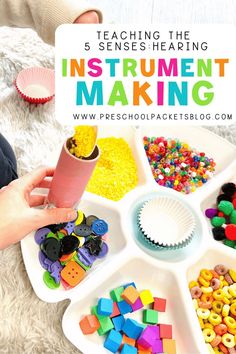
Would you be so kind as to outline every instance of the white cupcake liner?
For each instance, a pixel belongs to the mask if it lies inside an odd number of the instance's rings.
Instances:
[[[144,203],[138,214],[138,224],[143,237],[151,246],[163,249],[176,249],[184,247],[190,242],[193,236],[196,225],[194,217],[190,210],[182,203],[178,200],[168,197],[157,197]]]
[[[33,68],[28,68],[21,71],[18,75],[15,81],[15,85],[17,90],[24,99],[29,102],[36,104],[43,103],[47,102],[52,99],[55,93],[55,75],[54,70],[46,68],[40,67],[31,67]]]

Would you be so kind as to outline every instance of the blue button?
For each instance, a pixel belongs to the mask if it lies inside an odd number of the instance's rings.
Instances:
[[[99,236],[103,236],[106,232],[107,234],[108,228],[108,224],[103,220],[99,219],[95,221],[92,224],[92,230],[95,234]]]

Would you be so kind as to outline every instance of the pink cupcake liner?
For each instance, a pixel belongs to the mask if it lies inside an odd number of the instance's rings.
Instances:
[[[17,90],[23,98],[25,100],[31,103],[37,104],[44,103],[50,101],[53,97],[55,93],[55,75],[54,70],[46,68],[40,67],[31,67],[33,68],[28,68],[21,71],[18,75],[15,81],[15,85]]]

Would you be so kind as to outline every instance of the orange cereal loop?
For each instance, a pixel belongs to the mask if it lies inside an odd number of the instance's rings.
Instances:
[[[227,326],[223,323],[220,324],[215,326],[214,329],[215,333],[220,336],[225,335],[223,334],[227,333]]]
[[[212,307],[212,303],[210,301],[206,302],[200,301],[199,303],[199,307],[205,309],[211,309]]]
[[[233,335],[236,335],[236,328],[232,329],[234,328],[228,328],[228,332]]]
[[[215,270],[210,270],[211,274],[212,272],[213,278],[215,278],[219,279],[220,276],[219,275]]]
[[[203,302],[213,302],[213,300],[214,300],[212,295],[210,294],[202,294],[201,299]]]
[[[220,343],[219,345],[219,349],[225,354],[229,354],[229,352],[227,348],[225,347],[223,343]]]
[[[210,273],[212,272],[206,269],[202,269],[200,273],[200,274],[206,281],[210,281],[213,277],[212,273]]]
[[[211,343],[210,343],[213,348],[218,346],[221,342],[221,336],[217,335]]]

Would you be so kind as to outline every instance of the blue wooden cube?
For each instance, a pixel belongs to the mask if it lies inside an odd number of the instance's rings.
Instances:
[[[136,340],[141,334],[143,330],[143,326],[136,321],[131,319],[127,319],[123,327],[122,331],[129,337]]]
[[[128,283],[123,286],[124,288],[125,289],[130,286],[134,286],[132,287],[137,288],[135,283],[133,282],[129,283]]]
[[[112,329],[109,333],[104,343],[104,347],[113,353],[116,353],[120,347],[120,346],[122,343],[122,337],[121,333],[118,332]]]
[[[97,311],[98,315],[103,316],[110,316],[112,314],[113,310],[113,301],[111,299],[101,298],[100,298],[98,302]]]
[[[129,313],[133,311],[131,306],[124,300],[119,302],[118,301],[117,305],[119,309],[121,315],[123,315]]]
[[[120,353],[121,354],[137,354],[138,352],[137,348],[127,344],[124,344],[124,345]]]
[[[113,324],[116,331],[121,331],[125,322],[125,319],[123,315],[119,315],[121,316],[113,317],[112,320]]]

